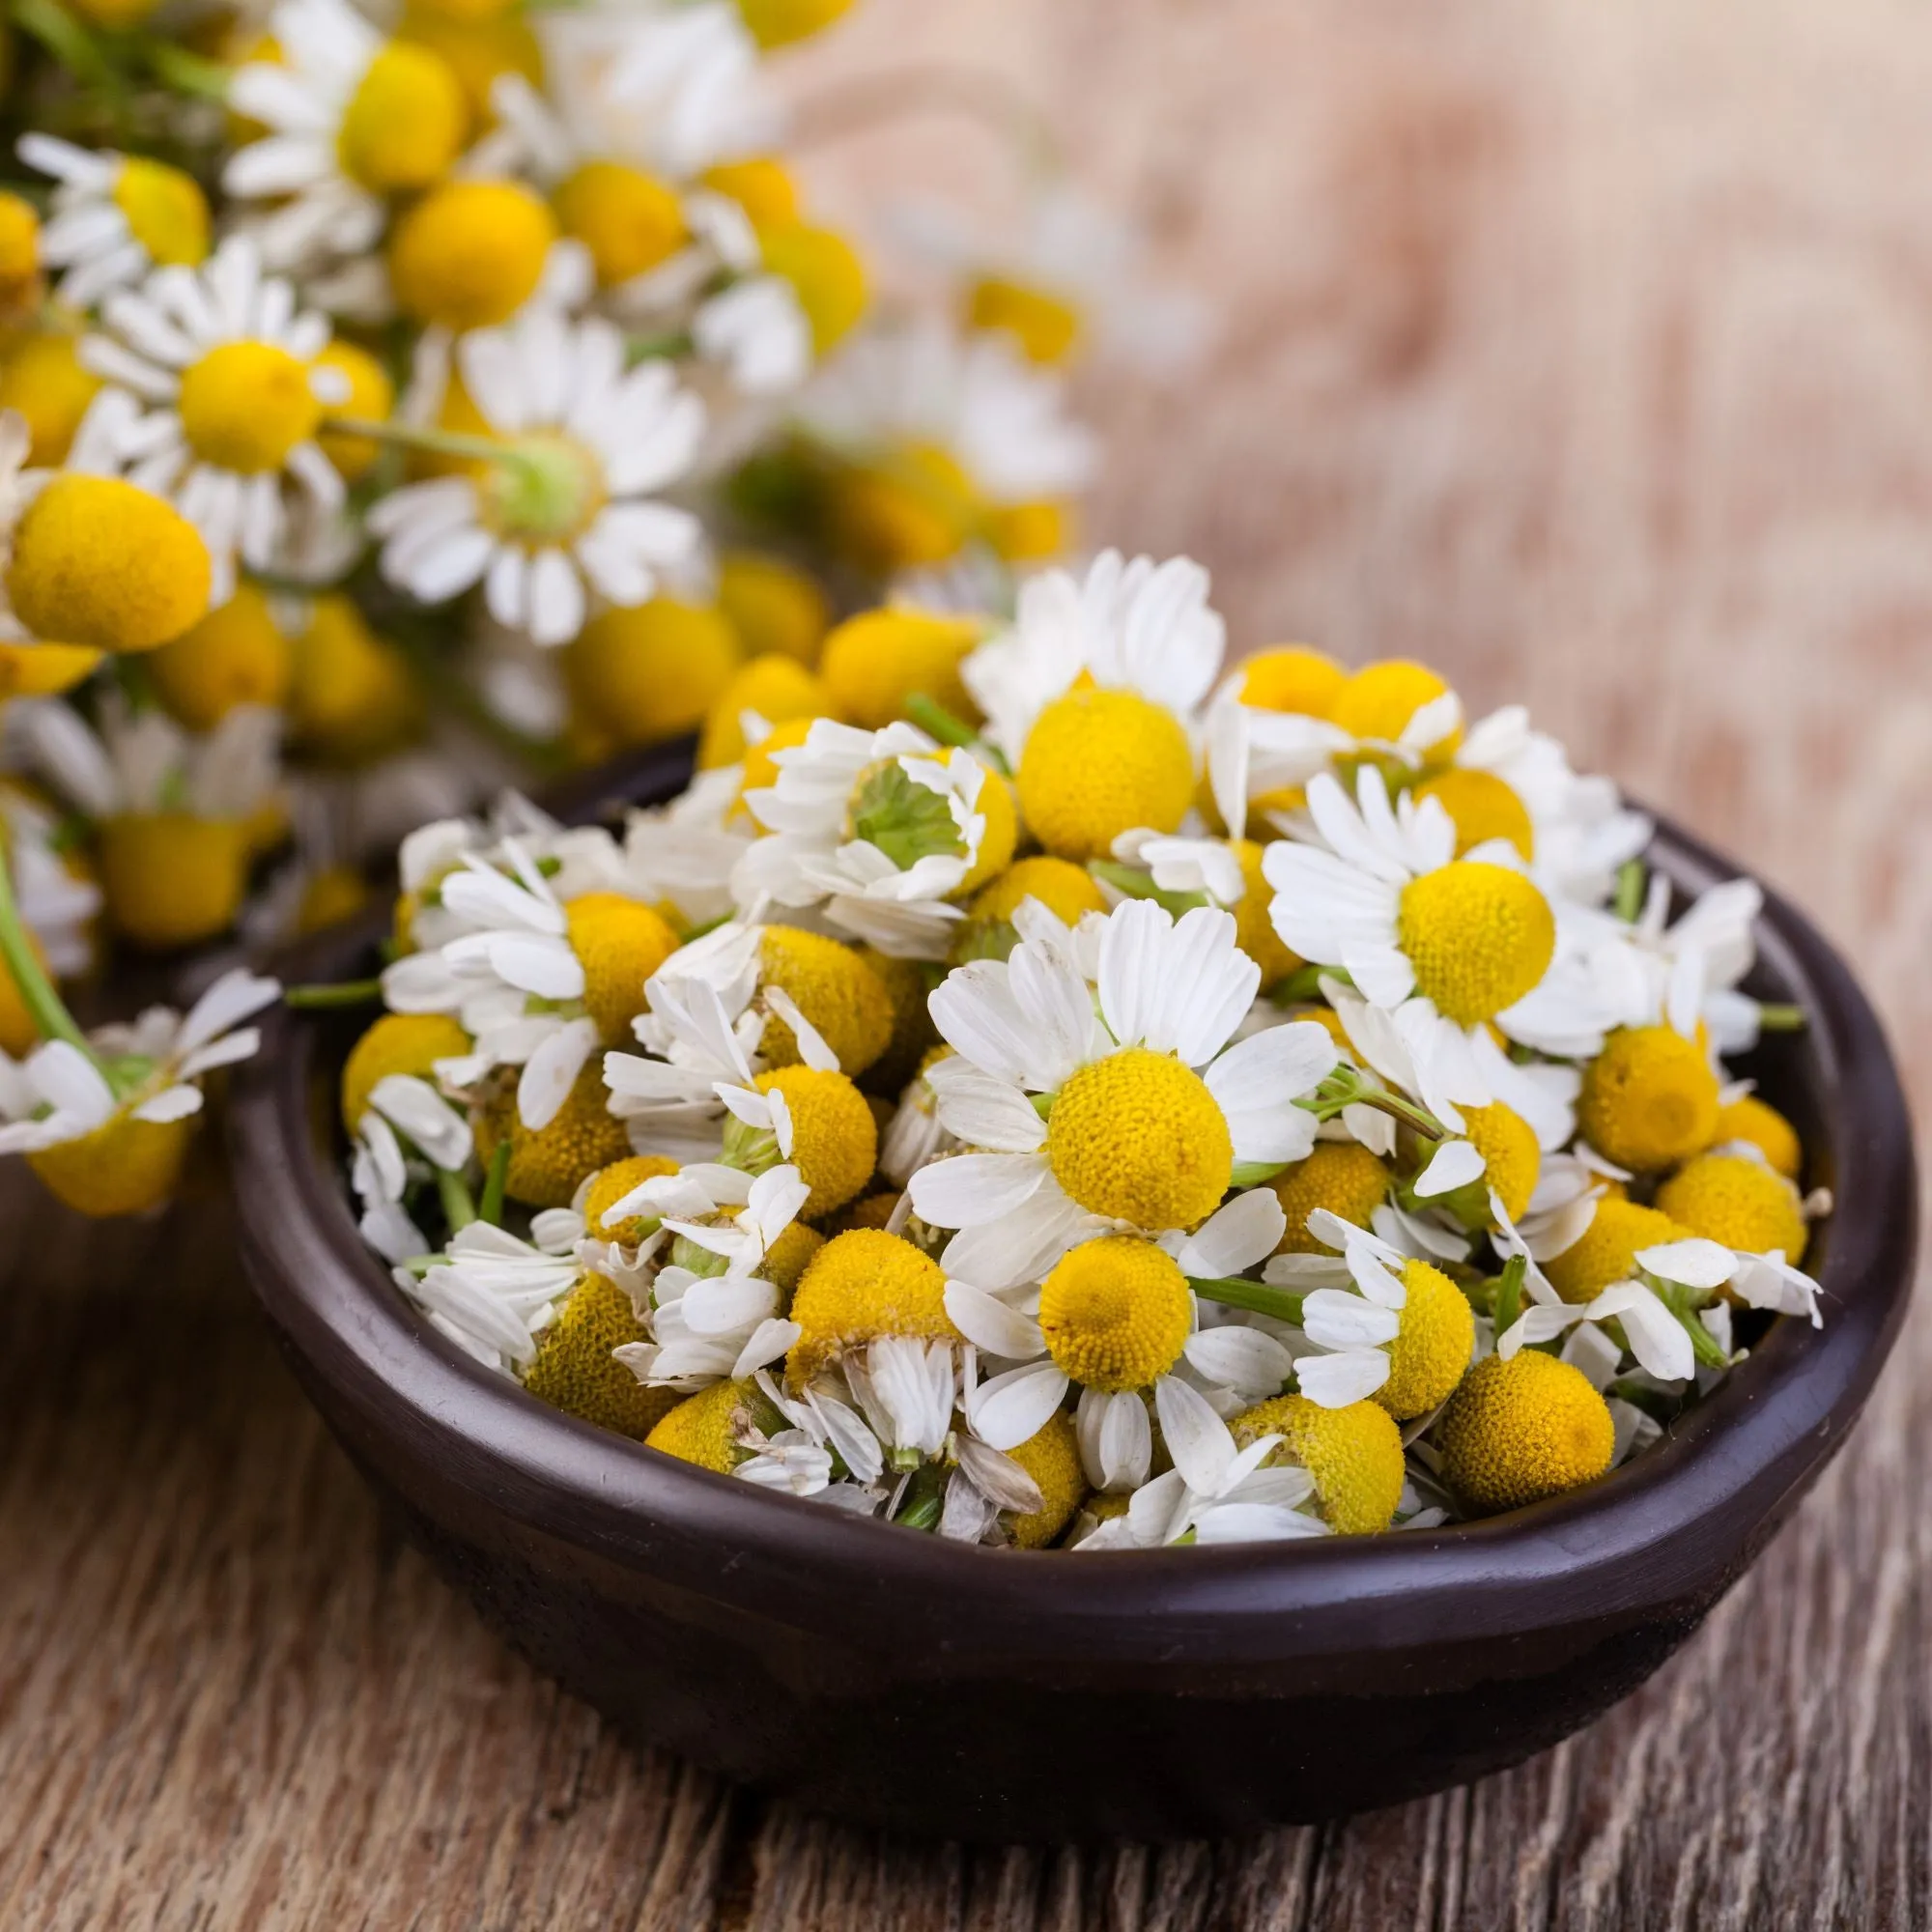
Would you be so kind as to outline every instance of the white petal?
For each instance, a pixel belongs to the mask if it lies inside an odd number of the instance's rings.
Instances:
[[[1486,1163],[1480,1151],[1470,1142],[1451,1139],[1440,1143],[1413,1183],[1413,1191],[1419,1198],[1430,1199],[1453,1192],[1481,1179],[1486,1170]]]
[[[1341,1408],[1371,1396],[1387,1381],[1390,1371],[1389,1357],[1379,1350],[1371,1349],[1298,1357],[1295,1367],[1298,1391],[1322,1407]]]
[[[1729,1281],[1739,1265],[1735,1253],[1714,1240],[1694,1237],[1651,1246],[1635,1253],[1636,1265],[1662,1279],[1702,1290],[1712,1290]]]
[[[914,1175],[909,1184],[915,1211],[930,1225],[943,1228],[972,1228],[1002,1220],[1025,1205],[1038,1190],[1050,1172],[1043,1158],[1036,1154],[965,1154],[934,1161]]]
[[[1027,1361],[1041,1355],[1045,1350],[1044,1339],[1037,1321],[982,1290],[961,1281],[948,1280],[945,1291],[945,1306],[950,1321],[969,1341],[991,1356],[1013,1361]]]
[[[1154,1386],[1155,1405],[1165,1444],[1174,1463],[1191,1491],[1204,1495],[1216,1495],[1237,1453],[1232,1435],[1204,1396],[1175,1376],[1160,1376]]]
[[[990,1447],[1004,1451],[1014,1448],[1038,1433],[1057,1411],[1067,1388],[1067,1378],[1048,1360],[1011,1370],[980,1385],[967,1400],[968,1420],[977,1435]]]
[[[549,1125],[560,1111],[599,1041],[596,1023],[588,1018],[578,1018],[560,1027],[532,1052],[520,1076],[518,1088],[518,1115],[526,1128],[536,1132]]]
[[[1238,1275],[1272,1254],[1286,1233],[1287,1223],[1277,1196],[1270,1188],[1252,1188],[1219,1209],[1179,1246],[1176,1258],[1186,1274],[1205,1277],[1227,1277]]]

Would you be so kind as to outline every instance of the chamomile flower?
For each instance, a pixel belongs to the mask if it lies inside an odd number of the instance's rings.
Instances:
[[[733,1018],[714,982],[705,974],[659,974],[648,985],[650,1054],[607,1053],[602,1065],[611,1112],[627,1123],[633,1142],[641,1149],[697,1159],[715,1157],[726,1107],[724,1090],[752,1091],[761,1063],[755,1057],[763,1017],[747,1003]]]
[[[943,958],[964,910],[947,901],[1001,870],[1011,855],[1014,830],[1010,806],[997,822],[986,810],[992,781],[985,767],[964,750],[943,750],[916,726],[900,723],[870,732],[822,718],[812,723],[803,744],[776,753],[777,783],[745,793],[745,806],[771,836],[753,842],[739,862],[733,882],[742,904],[769,900],[797,909],[823,906],[831,923],[891,955]]]
[[[456,474],[407,486],[383,499],[369,515],[370,531],[382,541],[384,574],[426,603],[440,603],[481,582],[492,617],[548,646],[567,642],[582,630],[592,594],[616,607],[636,607],[650,598],[662,572],[689,563],[700,544],[700,531],[691,513],[657,499],[692,464],[703,427],[703,409],[661,360],[625,371],[623,338],[614,326],[593,318],[574,325],[538,308],[504,328],[472,331],[455,349],[466,387],[493,445],[478,474]]]
[[[386,38],[346,0],[281,0],[268,19],[278,59],[242,64],[229,84],[229,108],[267,128],[267,135],[239,149],[226,163],[222,185],[232,198],[265,205],[252,230],[270,269],[310,273],[367,253],[383,236],[391,198],[421,191],[445,176],[465,143],[467,113],[460,83],[445,61],[424,44]]]
[[[139,283],[157,266],[198,267],[209,253],[211,219],[206,198],[192,177],[153,159],[84,148],[46,133],[32,132],[20,137],[17,153],[27,165],[56,181],[50,215],[40,239],[43,260],[63,272],[56,291],[59,299],[75,310],[91,309],[112,291]]]
[[[978,1151],[931,1163],[910,1181],[915,1209],[930,1226],[963,1230],[948,1249],[949,1264],[960,1277],[994,1290],[1040,1278],[1064,1251],[1091,1236],[1129,1228],[1151,1236],[1194,1226],[1212,1213],[1241,1171],[1268,1170],[1305,1155],[1315,1143],[1316,1117],[1294,1103],[1333,1070],[1337,1050],[1326,1030],[1307,1022],[1270,1028],[1229,1046],[1254,997],[1260,969],[1236,949],[1232,916],[1201,907],[1178,921],[1150,901],[1129,901],[1095,923],[1095,985],[1091,985],[1065,927],[1029,906],[1018,914],[1026,937],[1007,961],[978,960],[954,971],[930,998],[932,1016],[955,1055],[927,1068],[946,1127]]]
[[[349,378],[319,360],[330,340],[327,318],[301,309],[291,283],[265,275],[256,244],[233,235],[199,268],[159,268],[139,287],[111,295],[101,308],[103,330],[82,340],[81,359],[109,384],[91,406],[77,440],[112,453],[133,482],[167,498],[203,534],[215,568],[215,603],[225,602],[237,556],[255,568],[270,568],[292,518],[287,489],[298,491],[317,514],[330,512],[343,502],[346,485],[317,440],[328,406],[348,399]]]
[[[70,1038],[47,1039],[19,1063],[0,1056],[0,1152],[23,1152],[39,1178],[64,1202],[90,1215],[112,1216],[145,1211],[166,1201],[178,1178],[192,1122],[203,1107],[201,1082],[209,1072],[251,1057],[260,1045],[259,1029],[242,1024],[280,996],[279,983],[237,968],[219,978],[185,1015],[156,1006],[130,1024],[99,1028],[85,1043]]]
[[[482,1364],[508,1375],[535,1361],[538,1339],[582,1273],[573,1249],[582,1232],[582,1218],[565,1210],[548,1210],[534,1218],[529,1240],[478,1219],[452,1236],[444,1252],[420,1269],[398,1265],[393,1276],[406,1294],[422,1308],[431,1325]]]

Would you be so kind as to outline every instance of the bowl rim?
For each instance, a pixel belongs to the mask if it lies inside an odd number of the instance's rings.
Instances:
[[[448,1342],[400,1293],[359,1236],[336,1164],[316,1154],[308,1090],[321,1032],[313,1016],[278,1007],[264,1020],[262,1052],[235,1074],[228,1109],[238,1211],[247,1270],[270,1321],[363,1432],[419,1444],[440,1482],[539,1537],[780,1624],[903,1648],[909,1638],[952,1661],[1013,1657],[1072,1640],[1090,1658],[1161,1665],[1192,1633],[1212,1631],[1214,1656],[1228,1661],[1394,1649],[1417,1639],[1419,1597],[1430,1637],[1486,1643],[1592,1620],[1629,1620],[1728,1582],[1855,1421],[1901,1324],[1911,1291],[1918,1196],[1910,1117],[1881,1025],[1843,961],[1804,917],[1768,889],[1758,927],[1760,973],[1804,1008],[1834,1213],[1823,1236],[1824,1326],[1779,1319],[1753,1356],[1640,1457],[1582,1491],[1479,1522],[1378,1536],[1138,1551],[1069,1562],[1065,1551],[1013,1551],[960,1545],[800,1502],[679,1462],[554,1409]],[[584,819],[669,793],[688,770],[688,753],[672,748],[578,788],[563,815]],[[286,979],[338,977],[365,952],[382,927],[373,920],[318,936],[281,961]],[[1681,887],[1699,891],[1739,871],[1661,818],[1648,856]]]

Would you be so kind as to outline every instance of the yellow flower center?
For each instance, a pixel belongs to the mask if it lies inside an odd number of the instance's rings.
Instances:
[[[810,1191],[800,1217],[816,1220],[835,1211],[863,1191],[877,1163],[877,1125],[873,1113],[851,1080],[842,1072],[813,1069],[801,1065],[761,1073],[755,1083],[759,1093],[781,1093],[791,1117],[793,1143],[789,1159]]]
[[[38,494],[16,526],[7,582],[14,612],[33,637],[52,641],[113,651],[148,651],[183,634],[208,610],[212,561],[201,535],[169,503],[135,485],[117,478],[61,474]]]
[[[1494,1017],[1535,988],[1549,965],[1555,943],[1554,916],[1541,891],[1524,875],[1493,864],[1458,860],[1411,881],[1402,892],[1398,921],[1400,943],[1412,967],[1418,990],[1453,1022],[1467,1027]]]
[[[156,265],[196,267],[207,257],[210,245],[210,214],[207,202],[196,181],[179,169],[138,156],[123,161],[110,196],[125,217],[131,235]]]
[[[852,0],[739,0],[740,12],[749,30],[761,47],[770,50],[817,33],[840,18],[852,5]]]
[[[618,894],[593,891],[573,898],[565,908],[567,937],[585,973],[584,1004],[607,1047],[629,1042],[633,1018],[647,1009],[643,984],[681,943],[663,916],[647,905]]]
[[[460,84],[446,61],[426,46],[392,41],[372,59],[345,110],[337,137],[337,156],[344,174],[376,195],[425,189],[444,175],[460,151],[467,132],[468,111]]]
[[[781,774],[776,753],[804,745],[816,719],[810,717],[795,717],[780,723],[761,740],[745,753],[740,782],[739,801],[733,810],[733,815],[749,828],[755,823],[742,800],[747,793],[775,787]]]
[[[1258,653],[1243,664],[1240,701],[1251,708],[1326,718],[1348,675],[1342,667],[1324,653],[1302,646],[1283,646]]]
[[[158,648],[149,660],[149,668],[162,704],[181,724],[197,732],[210,730],[234,707],[244,704],[280,707],[292,678],[292,648],[276,622],[269,598],[255,585],[242,582],[226,604],[212,611],[181,637]]]
[[[1443,1473],[1450,1488],[1474,1514],[1489,1515],[1514,1509],[1589,1482],[1607,1471],[1614,1447],[1614,1426],[1604,1399],[1577,1368],[1534,1350],[1524,1350],[1506,1361],[1495,1354],[1483,1359],[1463,1380],[1440,1425]]]
[[[1236,945],[1263,969],[1259,991],[1266,993],[1305,963],[1280,940],[1269,915],[1274,893],[1262,868],[1264,846],[1251,838],[1229,840],[1229,847],[1240,865],[1244,888],[1243,896],[1232,909],[1236,920]]]
[[[84,1137],[28,1154],[28,1163],[38,1178],[58,1199],[80,1212],[99,1218],[146,1212],[163,1204],[173,1194],[199,1115],[164,1123],[143,1122],[123,1111]]]
[[[1799,1196],[1792,1182],[1754,1157],[1741,1155],[1708,1154],[1695,1158],[1658,1188],[1657,1207],[1693,1234],[1752,1254],[1777,1250],[1795,1266],[1802,1259],[1808,1236]]]
[[[196,457],[213,467],[248,476],[278,469],[296,446],[313,437],[321,421],[322,405],[311,389],[309,368],[282,348],[263,341],[243,340],[220,344],[187,368],[182,377],[179,409],[185,437]]]
[[[1040,286],[998,275],[986,275],[974,282],[967,298],[967,319],[973,328],[1007,332],[1030,360],[1040,365],[1056,365],[1068,359],[1077,347],[1083,332],[1083,318],[1077,305]]]
[[[650,1340],[627,1293],[607,1275],[589,1270],[580,1280],[550,1325],[540,1334],[537,1356],[523,1374],[526,1389],[565,1412],[640,1441],[682,1399],[676,1391],[644,1386],[611,1352],[617,1347]]]
[[[526,1127],[517,1109],[515,1079],[507,1080],[476,1117],[476,1151],[487,1168],[498,1144],[507,1139],[510,1149],[505,1187],[508,1198],[534,1208],[569,1207],[585,1178],[631,1154],[625,1123],[609,1113],[600,1059],[594,1055],[579,1075],[561,1109],[543,1129]]]
[[[1019,802],[1027,823],[1048,852],[1076,862],[1107,857],[1120,833],[1144,826],[1164,833],[1178,829],[1192,801],[1195,780],[1193,754],[1183,727],[1170,712],[1134,693],[1088,687],[1072,690],[1040,710],[1023,747],[1017,776]]]
[[[248,852],[247,826],[240,820],[200,818],[182,811],[118,815],[103,821],[99,831],[99,859],[107,913],[116,929],[135,945],[154,950],[168,950],[215,938],[232,924],[243,895]]]
[[[985,632],[981,620],[932,612],[898,605],[862,613],[838,625],[826,639],[819,671],[838,715],[861,727],[877,730],[903,717],[907,698],[921,693],[962,716],[978,717],[960,678],[959,665]]]
[[[689,235],[677,194],[662,180],[636,167],[612,160],[588,160],[578,167],[555,188],[553,199],[562,232],[583,242],[590,252],[600,287],[611,288],[657,268],[683,246]]]
[[[1291,1166],[1268,1183],[1280,1202],[1287,1223],[1277,1253],[1324,1254],[1333,1252],[1307,1231],[1308,1215],[1324,1208],[1357,1228],[1369,1229],[1374,1209],[1387,1202],[1392,1178],[1382,1161],[1360,1143],[1351,1141],[1319,1141],[1306,1158]]]
[[[737,668],[737,642],[729,626],[715,610],[660,597],[634,608],[615,608],[597,613],[563,650],[560,668],[576,711],[614,735],[620,744],[643,745],[697,728]]]
[[[400,220],[390,243],[391,277],[397,300],[417,321],[462,330],[493,326],[511,317],[536,290],[557,227],[551,210],[532,190],[516,182],[483,180],[448,182],[433,189]]]
[[[1120,1391],[1144,1388],[1176,1363],[1192,1328],[1193,1297],[1179,1264],[1156,1245],[1136,1236],[1117,1235],[1087,1242],[1069,1252],[1053,1268],[1041,1286],[1038,1318],[1052,1360],[1075,1382],[1103,1390]]]
[[[981,506],[970,476],[952,453],[935,443],[910,443],[867,463],[847,466],[835,472],[828,508],[832,534],[840,552],[859,567],[882,576],[939,563],[956,554],[980,522]]]
[[[92,647],[44,643],[0,643],[0,702],[9,697],[56,696],[71,689],[97,669],[104,654]]]
[[[57,468],[65,461],[79,422],[101,385],[99,379],[80,363],[77,338],[69,334],[45,333],[28,336],[14,349],[0,369],[0,408],[17,411],[27,422],[31,440],[27,462],[32,468]]]
[[[295,932],[305,936],[340,923],[359,913],[372,900],[372,888],[362,873],[351,865],[326,866],[308,876],[302,888],[295,918]]]
[[[1035,1435],[1006,1453],[1037,1484],[1042,1499],[1040,1510],[1023,1515],[1004,1515],[1002,1521],[1005,1533],[1012,1548],[1037,1548],[1051,1543],[1065,1529],[1090,1492],[1079,1448],[1077,1431],[1071,1414],[1056,1411]]]
[[[1490,1218],[1486,1196],[1491,1189],[1499,1196],[1512,1222],[1519,1220],[1526,1211],[1540,1176],[1541,1151],[1533,1129],[1508,1105],[1497,1101],[1481,1108],[1462,1108],[1467,1138],[1486,1160],[1486,1174],[1474,1184],[1481,1194],[1480,1225],[1488,1226]]]
[[[1566,1302],[1582,1305],[1607,1287],[1630,1278],[1635,1273],[1634,1254],[1639,1250],[1685,1238],[1690,1232],[1662,1210],[1619,1198],[1599,1198],[1590,1225],[1575,1243],[1544,1264],[1545,1275]]]
[[[1495,775],[1476,769],[1451,768],[1424,781],[1414,789],[1417,799],[1434,798],[1444,808],[1456,829],[1456,853],[1458,858],[1483,842],[1497,838],[1507,839],[1527,864],[1534,856],[1534,831],[1528,812],[1515,790]]]
[[[784,1427],[781,1414],[751,1378],[720,1382],[673,1405],[646,1435],[647,1448],[721,1474],[728,1474],[750,1453],[742,1437],[752,1426],[767,1434]]]
[[[376,422],[388,418],[394,400],[393,384],[382,363],[368,352],[338,337],[316,357],[313,369],[329,373],[349,385],[346,398],[330,407],[334,414]],[[321,448],[345,480],[354,482],[367,472],[381,453],[381,445],[372,440],[329,432],[325,428],[318,438]]]
[[[1058,499],[1044,498],[1016,502],[988,504],[981,510],[977,534],[1005,561],[1018,564],[1042,561],[1060,554],[1071,542],[1072,506]]]
[[[973,920],[1009,922],[1027,898],[1036,898],[1070,927],[1087,912],[1105,912],[1107,900],[1096,883],[1083,867],[1051,856],[1038,855],[1017,860],[980,890],[970,904]]]
[[[770,156],[752,156],[709,166],[699,177],[702,185],[736,202],[755,227],[766,228],[798,220],[801,211],[801,199],[795,181],[782,163]]]
[[[865,313],[868,298],[867,279],[862,259],[844,238],[829,228],[796,221],[763,229],[759,237],[765,267],[789,283],[810,326],[815,352],[823,356],[850,332]]]
[[[1449,691],[1446,682],[1430,668],[1406,660],[1390,660],[1369,665],[1347,678],[1335,694],[1328,713],[1334,723],[1357,738],[1396,742],[1417,710]],[[1446,760],[1461,744],[1461,726],[1422,750],[1427,762]]]
[[[37,293],[40,265],[40,221],[34,207],[21,196],[0,190],[0,298],[10,310],[23,306]]]
[[[787,1376],[793,1386],[803,1386],[846,1350],[886,1334],[948,1340],[956,1334],[944,1309],[946,1278],[940,1265],[904,1238],[876,1229],[848,1230],[831,1239],[810,1259],[794,1292],[790,1316],[803,1332],[787,1357]]]
[[[838,1057],[841,1071],[855,1080],[877,1063],[892,1041],[895,1020],[892,999],[876,972],[851,949],[831,938],[776,923],[765,928],[760,946],[759,978],[764,988],[777,987],[786,993]],[[791,1026],[774,1014],[767,1014],[759,1050],[770,1066],[796,1065],[800,1055]]]
[[[952,896],[959,897],[977,893],[980,888],[1009,867],[1019,837],[1018,809],[1012,781],[987,767],[974,810],[985,821],[976,858]],[[969,754],[957,749],[941,753],[942,762],[949,764]]]
[[[755,660],[771,653],[785,655],[808,667],[815,665],[831,622],[830,606],[824,591],[812,575],[780,558],[745,551],[726,551],[719,560],[717,594],[719,606],[737,633],[747,654]]]
[[[1156,1232],[1194,1226],[1214,1210],[1229,1187],[1234,1154],[1226,1119],[1200,1076],[1169,1055],[1130,1046],[1079,1068],[1055,1098],[1048,1122],[1047,1151],[1054,1174],[1068,1196],[1092,1212]]]
[[[352,597],[329,592],[311,604],[306,627],[294,643],[294,676],[289,695],[289,724],[304,748],[327,758],[353,763],[391,747],[415,727],[421,706],[405,659],[370,628]]]
[[[794,656],[768,652],[752,660],[734,674],[708,712],[701,734],[697,761],[699,769],[711,770],[742,761],[747,754],[742,717],[748,710],[771,724],[802,719],[808,722],[831,714],[831,699],[821,680]]]
[[[1799,1178],[1803,1164],[1803,1148],[1794,1126],[1779,1112],[1754,1094],[1745,1094],[1720,1109],[1714,1140],[1719,1143],[1741,1141],[1756,1146],[1776,1172],[1794,1181]]]
[[[602,464],[594,453],[582,443],[558,433],[534,433],[504,441],[502,459],[486,465],[480,480],[479,506],[482,523],[504,539],[534,549],[569,543],[585,532],[608,500]]]
[[[1305,1467],[1314,1482],[1317,1506],[1332,1529],[1343,1534],[1374,1534],[1387,1529],[1399,1505],[1406,1475],[1401,1433],[1386,1409],[1374,1402],[1359,1402],[1337,1408],[1324,1407],[1298,1394],[1289,1394],[1271,1399],[1235,1417],[1229,1426],[1238,1446],[1245,1447],[1264,1435],[1280,1434],[1286,1441],[1274,1460],[1288,1458]]]
[[[607,1211],[644,1181],[678,1173],[678,1163],[663,1155],[634,1155],[600,1170],[591,1178],[579,1204],[589,1235],[635,1247],[658,1226],[656,1218],[637,1213],[617,1222],[606,1221]]]
[[[1638,1172],[1653,1172],[1675,1165],[1709,1147],[1717,1134],[1719,1081],[1702,1047],[1666,1025],[1620,1030],[1609,1037],[1602,1053],[1585,1067],[1577,1119],[1586,1141],[1610,1161]]]
[[[1449,1397],[1468,1368],[1474,1345],[1474,1317],[1468,1300],[1450,1278],[1424,1261],[1409,1259],[1402,1268],[1406,1300],[1400,1314],[1400,1330],[1387,1349],[1391,1366],[1389,1378],[1372,1398],[1401,1423],[1429,1413]]]

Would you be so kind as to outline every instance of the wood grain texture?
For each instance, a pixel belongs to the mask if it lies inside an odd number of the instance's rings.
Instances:
[[[1094,532],[1205,559],[1243,644],[1296,635],[1356,657],[1409,651],[1443,663],[1477,707],[1520,696],[1577,751],[1763,871],[1853,952],[1889,1020],[1921,1103],[1932,1072],[1932,867],[1918,829],[1932,813],[1932,202],[1923,185],[1932,14],[1906,0],[1629,0],[1614,8],[1300,0],[869,0],[869,12],[798,64],[803,91],[882,64],[946,58],[1008,75],[1156,229],[1165,258],[1223,305],[1223,338],[1208,368],[1167,391],[1101,376],[1086,400],[1114,441]],[[1595,1729],[1518,1772],[1397,1811],[1237,1843],[1038,1854],[882,1844],[736,1794],[669,1760],[634,1757],[503,1650],[393,1537],[282,1371],[240,1282],[218,1180],[154,1228],[89,1230],[11,1183],[0,1207],[0,1926],[491,1932],[582,1926],[840,1932],[1301,1932],[1301,1928],[1911,1926],[1932,1922],[1932,1604],[1926,1595],[1932,1335],[1917,1317],[1861,1431],[1786,1532],[1676,1662]],[[997,201],[1005,163],[980,129],[937,118],[826,146],[815,157],[828,208],[876,203],[879,182],[927,178]]]

